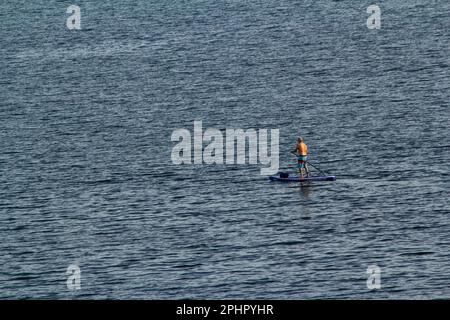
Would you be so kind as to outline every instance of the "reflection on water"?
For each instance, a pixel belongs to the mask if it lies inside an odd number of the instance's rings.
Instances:
[[[312,187],[311,182],[300,182],[300,186],[299,188],[300,194],[303,199],[309,199],[312,191]]]

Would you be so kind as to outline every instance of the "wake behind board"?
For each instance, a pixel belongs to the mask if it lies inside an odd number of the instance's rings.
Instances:
[[[291,182],[296,182],[317,181],[334,181],[336,180],[336,176],[327,175],[321,176],[313,176],[305,177],[302,179],[299,178],[298,174],[292,173],[291,174],[285,173],[279,173],[278,175],[274,176],[269,176],[270,181]]]

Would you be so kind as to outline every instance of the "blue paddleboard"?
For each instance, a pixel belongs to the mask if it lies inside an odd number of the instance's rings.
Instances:
[[[269,176],[270,181],[291,182],[296,182],[317,181],[334,181],[336,180],[336,176],[329,175],[323,176],[312,176],[306,177],[306,176],[302,179],[301,180],[297,174],[288,174],[284,173],[276,176]]]

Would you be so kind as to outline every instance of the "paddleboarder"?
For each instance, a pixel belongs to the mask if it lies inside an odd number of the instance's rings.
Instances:
[[[308,148],[302,137],[298,137],[297,142],[294,149],[290,152],[293,154],[297,157],[297,167],[299,171],[299,175],[302,180],[304,176],[304,171],[306,174],[306,176],[309,176],[309,172],[308,168],[307,163]]]

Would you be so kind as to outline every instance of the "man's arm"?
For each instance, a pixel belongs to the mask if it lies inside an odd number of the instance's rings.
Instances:
[[[294,148],[295,149],[293,149],[289,152],[295,155],[297,154],[297,144]]]

